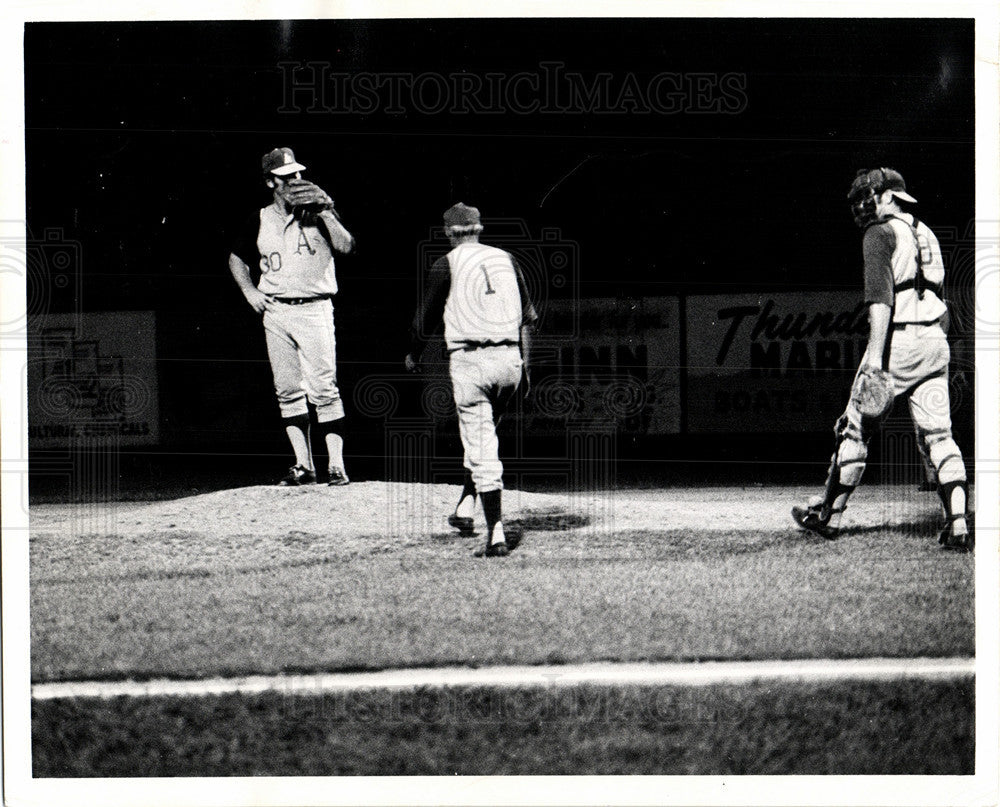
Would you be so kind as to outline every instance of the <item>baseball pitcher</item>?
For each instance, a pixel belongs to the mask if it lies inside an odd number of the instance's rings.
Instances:
[[[458,202],[444,213],[445,232],[453,249],[432,265],[423,297],[414,317],[411,329],[411,349],[404,362],[408,371],[415,371],[426,339],[443,319],[445,340],[464,453],[465,480],[459,503],[447,523],[465,533],[472,529],[476,498],[480,499],[487,525],[487,543],[476,555],[491,557],[505,557],[510,551],[502,520],[502,464],[499,456],[496,426],[504,410],[520,385],[527,394],[530,338],[537,315],[527,293],[523,275],[514,257],[505,251],[478,242],[482,229],[479,210]]]
[[[967,476],[962,453],[952,437],[948,380],[950,353],[946,335],[947,306],[943,300],[944,267],[938,240],[929,227],[900,205],[917,203],[907,191],[902,175],[893,169],[859,170],[848,195],[856,224],[863,229],[864,289],[870,324],[869,339],[846,410],[835,425],[836,443],[823,494],[792,510],[793,519],[803,528],[827,538],[835,537],[850,495],[861,480],[867,457],[867,441],[896,396],[905,395],[917,437],[933,469],[946,520],[938,541],[946,548],[967,552],[974,545],[967,519]]]
[[[234,244],[229,260],[230,271],[250,306],[261,315],[277,401],[296,462],[279,484],[295,487],[317,481],[311,448],[309,403],[315,407],[317,424],[329,453],[329,485],[346,485],[349,481],[343,461],[343,425],[345,411],[337,384],[333,300],[338,290],[333,252],[348,253],[353,249],[354,239],[341,223],[330,198],[321,188],[301,178],[306,166],[297,162],[291,148],[276,148],[262,157],[263,180],[272,193],[272,204],[259,210]],[[259,267],[260,276],[256,285],[251,278],[250,266]]]

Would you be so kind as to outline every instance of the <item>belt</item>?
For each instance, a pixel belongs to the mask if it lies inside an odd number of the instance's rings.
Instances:
[[[468,343],[464,345],[460,345],[449,349],[449,352],[455,352],[459,351],[470,352],[480,349],[505,346],[519,346],[519,341],[511,341],[483,343]]]
[[[909,326],[923,326],[923,327],[936,325],[940,324],[940,319],[936,319],[931,321],[915,322],[893,322],[892,325],[893,330],[903,330]]]
[[[302,297],[272,297],[271,299],[284,304],[291,305],[300,305],[317,301],[326,300],[331,299],[331,295],[318,295],[320,296]]]

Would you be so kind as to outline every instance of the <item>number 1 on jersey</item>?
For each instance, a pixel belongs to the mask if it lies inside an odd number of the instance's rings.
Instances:
[[[491,285],[489,277],[485,264],[480,264],[480,268],[484,275],[486,282],[486,290],[485,294],[489,295],[491,294],[495,294],[495,290]]]

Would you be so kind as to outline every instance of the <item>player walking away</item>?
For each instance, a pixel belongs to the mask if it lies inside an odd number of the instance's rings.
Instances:
[[[423,298],[414,316],[411,331],[411,348],[404,361],[408,371],[415,372],[425,341],[443,320],[445,340],[464,453],[464,485],[456,510],[447,521],[462,532],[471,531],[477,494],[481,502],[488,530],[486,546],[475,554],[488,557],[506,556],[510,550],[502,519],[502,464],[499,458],[496,424],[521,382],[526,394],[529,388],[528,369],[531,330],[538,317],[528,296],[522,272],[512,254],[478,242],[482,229],[479,210],[459,202],[444,213],[445,232],[453,248],[447,255],[437,260],[430,269]]]
[[[230,271],[249,304],[262,318],[275,390],[285,429],[295,455],[295,464],[279,484],[292,487],[317,481],[311,449],[309,403],[315,406],[317,425],[329,453],[329,485],[346,485],[349,481],[343,462],[343,426],[345,411],[336,380],[335,335],[332,300],[338,289],[333,252],[349,253],[355,240],[341,224],[329,196],[317,186],[301,178],[306,166],[297,162],[291,148],[277,148],[264,155],[262,162],[263,181],[273,194],[272,204],[260,210],[240,235],[229,257]],[[249,266],[260,265],[260,281],[254,286]]]
[[[968,552],[974,544],[967,520],[967,479],[962,453],[952,437],[948,380],[950,353],[943,322],[947,319],[947,307],[941,296],[945,271],[938,241],[933,232],[910,212],[905,212],[899,202],[915,204],[899,172],[885,168],[858,172],[848,196],[856,223],[864,230],[863,243],[865,300],[869,307],[870,335],[858,375],[887,369],[892,381],[891,396],[906,395],[916,433],[932,465],[947,522],[938,539],[947,548]],[[849,497],[862,478],[867,456],[867,442],[878,423],[863,418],[853,397],[836,424],[836,447],[832,457],[824,494],[810,498],[806,507],[794,506],[792,516],[801,527],[827,538],[834,538]]]

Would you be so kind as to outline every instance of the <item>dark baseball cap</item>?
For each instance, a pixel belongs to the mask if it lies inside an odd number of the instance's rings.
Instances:
[[[475,225],[480,224],[480,212],[477,208],[465,205],[464,203],[459,202],[444,212],[443,219],[445,227],[457,227]]]
[[[305,166],[297,162],[291,148],[283,147],[273,149],[262,157],[262,171],[264,175],[271,174],[282,176],[305,170]]]
[[[870,189],[877,194],[881,194],[888,190],[897,198],[905,202],[916,203],[916,199],[906,191],[905,181],[900,172],[890,168],[881,168],[877,169],[859,171],[852,185],[848,198],[853,199],[861,192]]]

